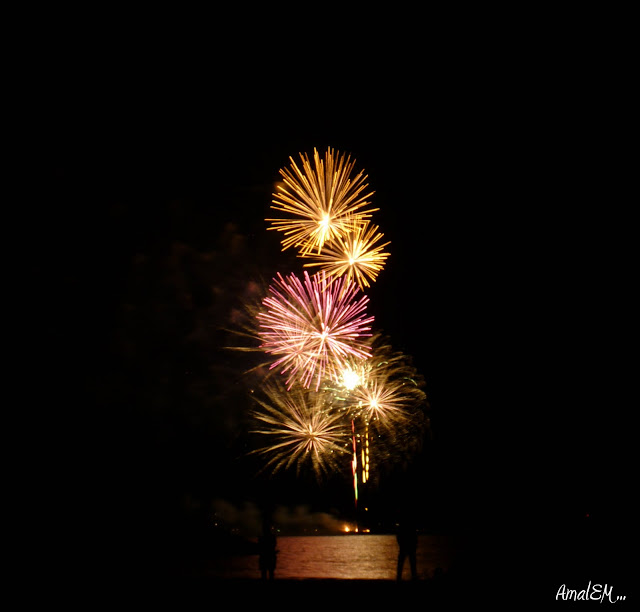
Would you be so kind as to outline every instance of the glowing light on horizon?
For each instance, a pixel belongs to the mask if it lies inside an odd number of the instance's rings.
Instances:
[[[307,255],[314,251],[321,254],[324,244],[336,238],[344,237],[359,227],[376,209],[364,209],[370,204],[367,200],[374,192],[363,194],[367,186],[367,176],[361,171],[354,178],[350,177],[356,161],[329,148],[322,159],[314,147],[313,167],[307,155],[300,153],[302,170],[290,156],[291,169],[281,169],[280,173],[283,177],[284,186],[278,186],[279,193],[274,193],[271,208],[289,214],[291,218],[279,219],[265,219],[272,224],[268,229],[283,232],[285,237],[282,241],[283,251],[291,247],[298,247],[300,255]]]
[[[315,378],[315,389],[318,390],[322,381],[327,378],[337,382],[347,358],[367,359],[371,354],[366,341],[371,335],[370,326],[375,317],[366,317],[367,296],[359,296],[359,289],[355,283],[341,279],[330,284],[324,274],[311,276],[305,271],[303,281],[293,274],[285,278],[279,274],[269,289],[269,294],[263,301],[264,309],[257,314],[260,324],[259,336],[262,340],[261,348],[267,353],[278,357],[269,368],[280,368],[280,373],[288,375],[287,382],[289,389],[297,380],[304,388],[310,388]]]

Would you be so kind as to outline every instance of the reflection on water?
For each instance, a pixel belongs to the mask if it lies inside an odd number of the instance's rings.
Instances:
[[[352,535],[348,536],[283,536],[278,538],[278,555],[275,577],[283,579],[368,579],[395,580],[398,546],[394,535]],[[435,568],[449,569],[452,561],[451,541],[445,536],[419,535],[417,555],[418,577],[422,579],[432,578]],[[259,578],[258,555],[238,555],[214,561],[207,572],[214,577],[231,578]],[[404,578],[409,580],[410,574],[408,560],[404,568]]]

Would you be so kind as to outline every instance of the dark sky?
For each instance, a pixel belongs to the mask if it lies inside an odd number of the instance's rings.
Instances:
[[[290,88],[260,67],[203,79],[192,70],[145,75],[131,68],[116,78],[94,66],[93,78],[79,89],[76,72],[50,81],[61,93],[43,115],[36,189],[23,210],[31,234],[24,253],[29,273],[24,308],[38,349],[28,392],[40,406],[35,446],[51,450],[38,470],[44,498],[61,498],[65,514],[138,528],[160,506],[154,526],[177,520],[186,498],[251,497],[250,487],[233,473],[239,423],[232,408],[213,415],[209,406],[238,400],[238,383],[226,390],[237,366],[216,343],[223,335],[215,331],[250,277],[297,264],[280,251],[277,236],[265,230],[272,186],[289,157],[330,146],[351,153],[368,174],[380,228],[391,242],[389,262],[370,292],[372,313],[395,347],[411,357],[425,379],[436,441],[407,478],[430,499],[429,519],[454,531],[487,526],[566,526],[589,514],[608,525],[626,516],[627,458],[623,435],[625,414],[615,390],[626,372],[611,364],[621,330],[611,311],[624,310],[627,292],[615,263],[626,258],[630,245],[616,237],[628,221],[618,209],[617,185],[629,164],[618,150],[618,118],[607,101],[593,95],[593,74],[557,72],[543,76],[512,64],[498,70],[451,59],[454,69],[370,71],[370,87],[336,88],[325,95]],[[181,354],[175,347],[197,327],[197,349]],[[289,482],[278,488],[287,504],[296,500]],[[324,495],[305,485],[303,495],[320,504]],[[217,287],[213,302],[203,287]]]

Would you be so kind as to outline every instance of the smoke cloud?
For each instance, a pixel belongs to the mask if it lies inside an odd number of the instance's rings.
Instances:
[[[271,518],[274,528],[282,535],[299,535],[332,534],[344,531],[345,521],[329,513],[314,511],[307,505],[298,505],[291,507],[280,505],[275,507],[271,514]],[[214,517],[219,526],[253,537],[261,534],[263,514],[253,502],[246,502],[238,506],[226,500],[216,498],[213,502]]]

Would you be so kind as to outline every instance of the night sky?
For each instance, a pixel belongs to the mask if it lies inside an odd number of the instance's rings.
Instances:
[[[279,235],[266,230],[273,185],[289,158],[329,147],[353,154],[373,190],[374,220],[390,242],[390,259],[368,294],[375,323],[414,364],[425,379],[433,437],[413,465],[388,488],[415,501],[427,528],[454,533],[574,533],[590,521],[602,532],[627,525],[629,477],[626,414],[631,408],[616,390],[630,368],[615,364],[629,292],[618,267],[631,250],[621,231],[629,221],[618,211],[620,178],[630,166],[617,147],[619,120],[608,101],[593,95],[593,75],[576,71],[541,75],[516,64],[495,69],[450,57],[451,70],[416,62],[402,70],[356,72],[365,82],[310,95],[268,72],[266,62],[208,74],[175,66],[141,77],[140,64],[114,75],[105,59],[92,64],[91,79],[83,69],[49,77],[59,96],[43,113],[35,191],[24,208],[27,287],[22,294],[28,333],[27,394],[34,448],[45,451],[30,486],[38,490],[37,512],[89,536],[133,541],[138,555],[158,532],[178,532],[187,513],[216,499],[307,505],[320,511],[340,511],[347,499],[343,482],[325,486],[286,477],[272,483],[253,479],[243,458],[242,367],[246,357],[226,351],[228,319],[250,281],[269,281],[275,272],[301,272],[300,262],[280,250]]]

